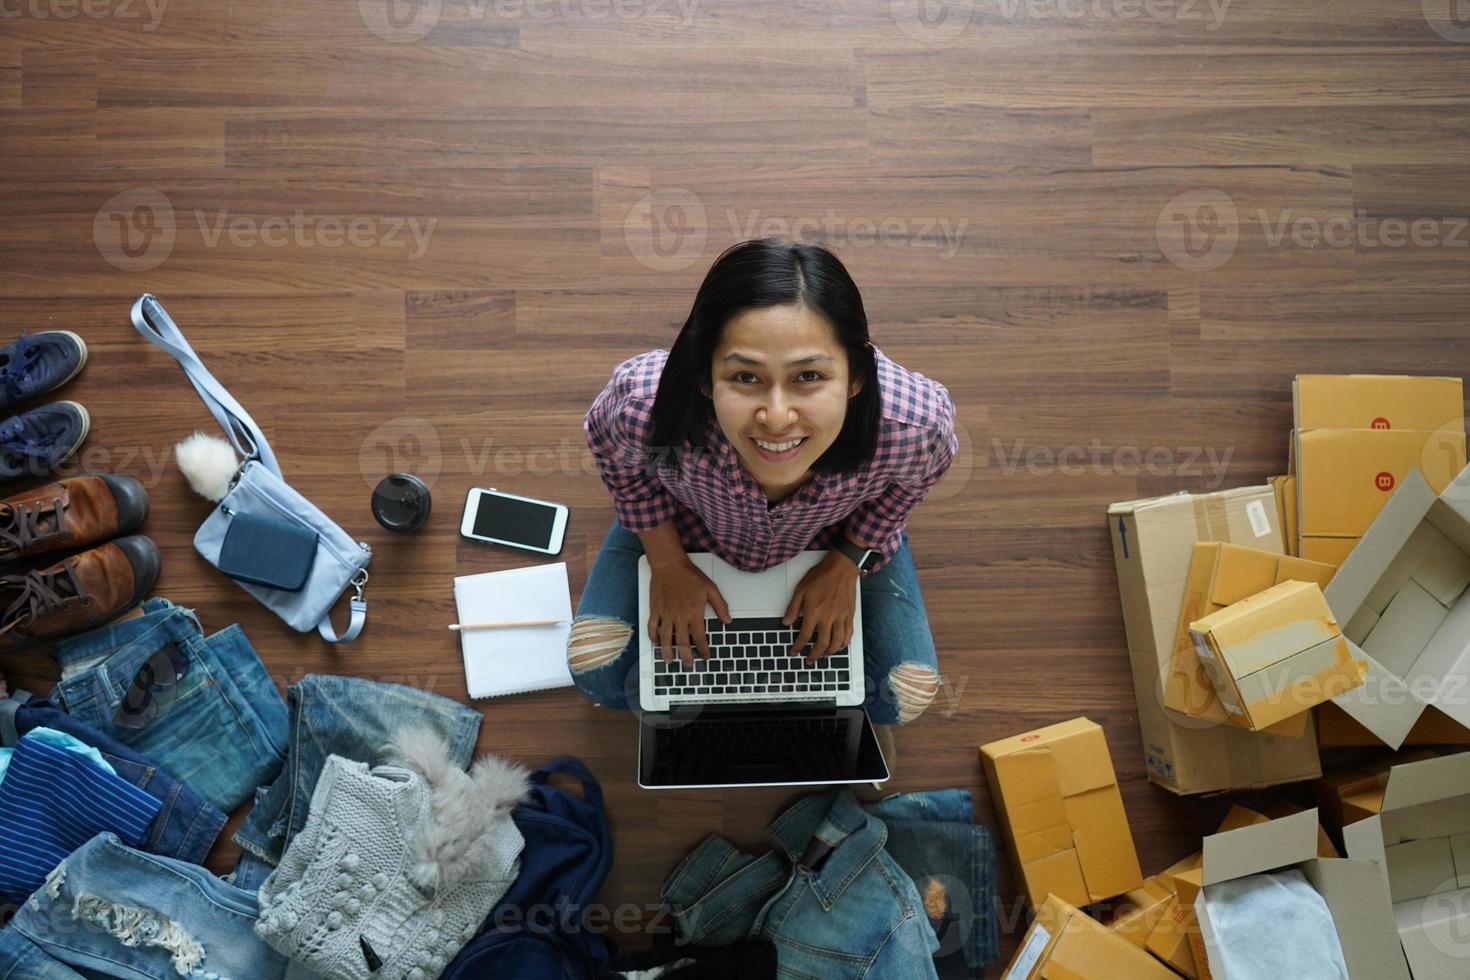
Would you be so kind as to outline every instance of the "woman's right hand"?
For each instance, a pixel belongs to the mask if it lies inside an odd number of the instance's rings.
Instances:
[[[693,665],[692,649],[697,649],[703,659],[709,659],[710,653],[704,626],[706,602],[713,607],[721,621],[728,624],[731,620],[728,607],[716,585],[685,556],[677,560],[651,567],[651,579],[649,595],[649,636],[664,661],[671,661],[675,648],[687,667]]]

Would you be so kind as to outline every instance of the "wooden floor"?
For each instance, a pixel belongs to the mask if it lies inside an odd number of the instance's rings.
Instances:
[[[945,676],[938,703],[899,738],[896,790],[962,786],[975,791],[979,820],[995,826],[976,752],[981,742],[1084,713],[1105,725],[1146,872],[1192,850],[1228,801],[1178,799],[1146,783],[1103,509],[1115,499],[1258,482],[1285,467],[1290,377],[1300,371],[1463,372],[1470,352],[1470,24],[1450,18],[1447,0],[986,0],[982,2],[705,0],[256,0],[9,0],[0,7],[0,318],[6,335],[61,326],[82,333],[92,349],[87,371],[62,393],[88,406],[94,428],[77,466],[137,475],[154,494],[148,530],[166,556],[159,592],[197,609],[208,628],[240,621],[282,687],[310,672],[345,672],[465,698],[449,595],[452,575],[523,564],[522,557],[460,540],[456,525],[465,489],[482,484],[570,504],[565,557],[578,594],[612,513],[579,431],[583,411],[621,358],[671,341],[712,258],[734,240],[775,233],[831,243],[862,287],[876,342],[898,362],[944,381],[958,406],[962,455],[909,527]],[[194,554],[189,538],[206,511],[169,461],[172,442],[212,421],[170,360],[131,333],[127,304],[144,289],[159,295],[214,370],[260,420],[293,484],[372,545],[371,622],[361,642],[339,650],[288,630]],[[765,822],[795,796],[783,791],[647,793],[634,787],[632,722],[565,690],[484,703],[481,747],[531,764],[565,752],[582,756],[605,783],[619,857],[603,897],[610,906],[651,907],[674,862],[710,831],[759,849]],[[398,468],[419,472],[436,494],[431,526],[399,538],[377,529],[367,510],[371,483]],[[32,657],[3,667],[13,681],[42,685],[46,671]],[[1008,949],[1019,934],[1009,874],[1003,874]]]

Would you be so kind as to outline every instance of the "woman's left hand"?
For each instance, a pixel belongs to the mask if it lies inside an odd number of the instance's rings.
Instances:
[[[859,570],[853,561],[836,551],[832,551],[806,574],[796,588],[782,621],[788,625],[800,618],[801,624],[794,643],[786,655],[795,656],[810,640],[814,648],[806,659],[811,662],[847,647],[852,638],[856,596],[855,584],[859,578]]]

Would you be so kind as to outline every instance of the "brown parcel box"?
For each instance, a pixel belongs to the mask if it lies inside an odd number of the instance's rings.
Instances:
[[[1258,731],[1280,725],[1285,719],[1302,716],[1309,708],[1361,685],[1367,669],[1366,659],[1355,658],[1316,583],[1287,581],[1244,599],[1190,624],[1190,632],[1198,655],[1226,711],[1228,723]]]
[[[1329,703],[1320,706],[1317,712],[1318,742],[1320,747],[1380,746],[1382,741],[1335,704]],[[1425,709],[1411,729],[1402,744],[1408,746],[1465,745],[1470,743],[1470,729],[1456,722],[1431,705]]]
[[[1466,469],[1437,498],[1420,473],[1411,472],[1364,535],[1324,594],[1347,639],[1359,646],[1369,662],[1367,684],[1333,699],[1334,703],[1394,749],[1400,746],[1429,703],[1462,725],[1470,725],[1470,693],[1465,686],[1470,657],[1470,469]]]
[[[1265,786],[1317,778],[1322,773],[1314,740],[1255,734],[1229,726],[1206,723],[1164,709],[1163,681],[1169,666],[1193,545],[1199,541],[1225,541],[1280,553],[1280,528],[1271,487],[1262,485],[1200,495],[1182,494],[1112,504],[1108,514],[1149,780],[1180,795]]]
[[[1234,980],[1220,963],[1217,934],[1210,916],[1207,898],[1211,885],[1251,875],[1295,866],[1326,902],[1337,932],[1351,980],[1410,980],[1403,955],[1394,945],[1392,919],[1387,913],[1388,891],[1381,874],[1370,861],[1316,857],[1319,837],[1318,815],[1314,809],[1205,838],[1199,892],[1194,901],[1203,949],[1213,980]]]
[[[1084,717],[981,746],[980,750],[992,797],[1023,888],[1034,909],[1051,893],[1080,907],[1118,895],[1142,885],[1142,875],[1103,730]]]
[[[1462,380],[1458,377],[1383,375],[1330,375],[1302,374],[1293,381],[1294,430],[1335,428],[1356,429],[1409,429],[1435,431],[1448,426],[1464,433],[1464,401]]]
[[[1291,387],[1294,429],[1419,429],[1431,432],[1464,420],[1464,386],[1458,378],[1423,378],[1411,375],[1298,375]]]
[[[1147,954],[1071,905],[1051,894],[1037,907],[1035,919],[1020,947],[1002,975],[1000,980],[1175,980],[1175,974]]]
[[[1321,429],[1296,432],[1299,555],[1306,558],[1339,565],[1410,471],[1419,470],[1436,492],[1443,490],[1466,463],[1466,448],[1464,431],[1421,432],[1417,430]]]
[[[1189,634],[1189,623],[1285,581],[1315,582],[1325,588],[1335,570],[1334,566],[1256,549],[1218,542],[1202,542],[1195,545],[1186,582],[1184,602],[1174,642],[1171,667],[1165,691],[1165,707],[1196,717],[1219,722],[1226,720],[1226,713],[1196,653]],[[1300,734],[1300,721],[1287,722],[1291,730],[1279,730],[1276,734]]]
[[[1323,824],[1340,832],[1345,826],[1381,812],[1389,773],[1394,766],[1435,758],[1435,753],[1427,749],[1402,751],[1387,759],[1378,759],[1358,765],[1342,767],[1326,774],[1315,784],[1314,788]]]
[[[1393,767],[1389,773],[1380,812],[1345,827],[1343,833],[1349,857],[1369,859],[1378,866],[1389,895],[1380,899],[1380,914],[1395,924],[1414,980],[1461,980],[1470,974],[1470,855],[1470,755],[1463,752]]]

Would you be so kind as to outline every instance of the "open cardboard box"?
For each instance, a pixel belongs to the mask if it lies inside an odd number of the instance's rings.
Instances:
[[[1164,698],[1166,708],[1201,719],[1224,723],[1228,716],[1198,655],[1189,634],[1189,624],[1285,581],[1314,582],[1325,588],[1336,567],[1263,550],[1219,542],[1201,542],[1194,545]],[[1303,726],[1300,720],[1294,720],[1281,730],[1271,729],[1276,734],[1300,736]]]
[[[1438,497],[1418,471],[1411,471],[1325,590],[1325,596],[1347,639],[1358,646],[1369,661],[1367,683],[1333,698],[1333,702],[1388,745],[1399,748],[1429,703],[1461,725],[1470,725],[1470,689],[1467,685],[1470,657],[1470,468],[1465,468]]]
[[[1193,547],[1199,541],[1231,542],[1278,554],[1282,551],[1281,527],[1272,487],[1263,485],[1201,494],[1183,493],[1111,504],[1108,514],[1148,776],[1153,782],[1177,794],[1196,794],[1265,786],[1317,778],[1322,773],[1314,737],[1290,738],[1247,731],[1194,718],[1165,709],[1163,687],[1170,665]]]
[[[1221,961],[1218,934],[1210,916],[1206,893],[1211,885],[1266,872],[1296,867],[1324,900],[1334,923],[1351,980],[1410,980],[1403,954],[1395,941],[1393,921],[1386,908],[1390,896],[1384,876],[1371,861],[1317,857],[1320,832],[1316,810],[1307,811],[1205,838],[1197,892],[1192,896],[1202,944],[1210,973],[1215,980],[1233,980]],[[1181,887],[1181,901],[1187,892]]]
[[[1190,634],[1198,656],[1226,713],[1227,723],[1255,731],[1270,730],[1280,732],[1285,724],[1295,720],[1305,731],[1306,711],[1332,697],[1362,684],[1367,665],[1364,659],[1355,659],[1315,582],[1286,581],[1217,611],[1190,624]]]
[[[1470,974],[1470,753],[1459,753],[1391,767],[1388,774],[1379,811],[1342,829],[1349,857],[1366,859],[1376,866],[1387,891],[1380,899],[1380,915],[1396,926],[1413,980],[1461,980]]]

